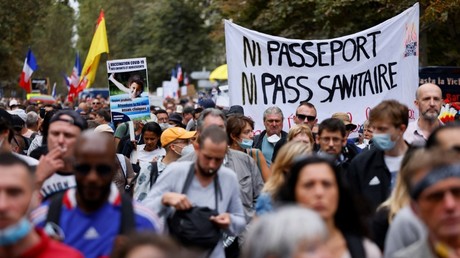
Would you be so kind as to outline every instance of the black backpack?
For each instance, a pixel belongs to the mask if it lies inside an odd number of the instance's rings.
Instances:
[[[217,216],[218,198],[220,192],[221,199],[222,197],[218,181],[217,174],[214,179],[215,197],[216,210],[205,207],[194,207],[191,209],[182,211],[177,211],[167,220],[170,234],[185,246],[205,249],[209,249],[211,253],[212,251],[222,237],[222,231],[213,223],[208,219],[212,216]],[[194,164],[192,164],[186,180],[182,190],[182,194],[186,193],[194,177]]]
[[[121,195],[121,220],[119,233],[122,235],[126,235],[136,230],[135,222],[135,218],[134,211],[131,198],[124,194],[120,193]],[[47,216],[46,220],[45,225],[49,222],[51,222],[58,226],[59,226],[61,212],[63,199],[64,195],[66,191],[59,193],[52,196],[50,202]]]

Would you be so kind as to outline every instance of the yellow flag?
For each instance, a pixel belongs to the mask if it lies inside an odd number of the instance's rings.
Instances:
[[[88,54],[85,61],[82,71],[78,88],[77,93],[91,86],[95,79],[96,73],[98,66],[101,53],[109,53],[108,41],[107,36],[104,13],[101,9],[101,11],[97,23],[96,31],[95,31]]]

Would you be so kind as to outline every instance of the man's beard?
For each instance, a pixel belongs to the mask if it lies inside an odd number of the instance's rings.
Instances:
[[[434,121],[438,119],[439,113],[438,111],[434,110],[436,113],[431,112],[429,111],[434,111],[430,109],[428,110],[423,113],[422,114],[423,118],[430,121]]]
[[[209,169],[207,170],[202,168],[199,164],[200,163],[197,163],[198,171],[200,174],[206,177],[213,177],[217,172],[219,168],[215,170]]]

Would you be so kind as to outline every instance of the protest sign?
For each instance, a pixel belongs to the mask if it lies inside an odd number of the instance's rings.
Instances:
[[[150,120],[150,107],[148,94],[149,90],[148,84],[147,63],[146,58],[134,58],[132,59],[124,59],[107,61],[107,67],[109,84],[110,98],[110,107],[112,115],[112,120],[115,125],[121,122],[132,120]]]
[[[225,21],[225,30],[230,104],[243,106],[246,114],[254,119],[256,132],[264,129],[262,116],[265,109],[271,106],[279,106],[284,114],[284,129],[287,130],[292,126],[296,108],[301,101],[307,101],[315,105],[318,112],[318,122],[328,118],[335,112],[347,112],[355,124],[362,124],[367,118],[370,109],[385,99],[395,99],[405,104],[411,109],[410,119],[416,118],[413,102],[418,84],[419,48],[419,6],[416,4],[404,12],[376,26],[354,34],[328,40],[304,40],[290,39],[264,34],[241,27],[229,21]]]

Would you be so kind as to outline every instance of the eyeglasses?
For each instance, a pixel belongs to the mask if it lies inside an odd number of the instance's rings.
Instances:
[[[324,144],[328,144],[332,140],[333,143],[336,144],[342,141],[342,138],[336,137],[320,137],[319,140]]]
[[[305,115],[301,114],[296,114],[296,116],[298,119],[303,121],[304,120],[307,118],[307,121],[314,121],[316,118],[316,116]]]
[[[74,168],[75,172],[85,176],[87,176],[93,168],[94,168],[99,176],[105,176],[110,175],[112,171],[112,167],[110,165],[104,164],[100,164],[93,166],[89,164],[77,164],[79,165],[75,165]]]
[[[101,102],[93,102],[92,105],[97,105],[101,104]]]

